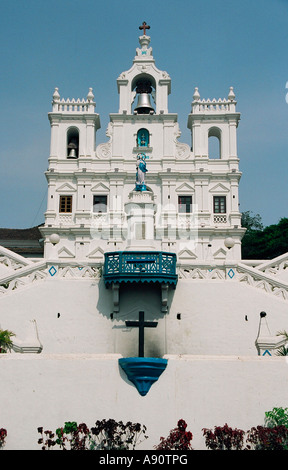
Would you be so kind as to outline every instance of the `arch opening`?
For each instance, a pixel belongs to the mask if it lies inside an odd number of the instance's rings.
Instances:
[[[69,158],[74,159],[79,157],[79,132],[78,128],[74,127],[67,130],[67,158]]]
[[[208,136],[208,155],[209,159],[221,159],[221,131],[218,127],[214,127],[209,129]]]

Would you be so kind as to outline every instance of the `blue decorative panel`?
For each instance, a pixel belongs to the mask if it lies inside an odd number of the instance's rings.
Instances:
[[[267,354],[270,356],[271,356],[271,352],[270,354],[269,350],[266,349],[264,353],[263,352],[263,356]]]
[[[235,275],[235,273],[233,269],[232,268],[228,271],[228,275],[230,278],[231,280]]]
[[[53,277],[57,272],[56,268],[53,266],[51,266],[49,270],[49,274]]]

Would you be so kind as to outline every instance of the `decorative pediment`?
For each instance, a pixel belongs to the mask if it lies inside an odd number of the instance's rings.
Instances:
[[[231,190],[228,187],[221,183],[218,183],[218,184],[211,188],[209,191],[213,193],[227,193]]]
[[[92,192],[103,193],[107,194],[108,191],[109,193],[109,187],[107,186],[101,182],[99,182],[99,183],[92,187],[91,190]]]
[[[64,247],[62,247],[58,252],[59,259],[60,258],[75,258],[75,256],[68,248]]]
[[[184,249],[179,252],[178,257],[179,260],[193,260],[197,259],[197,257],[195,253],[188,249]]]
[[[76,192],[77,190],[77,188],[69,183],[65,183],[63,184],[55,191],[60,192],[67,192],[71,193],[72,192]]]
[[[187,193],[189,193],[194,192],[194,188],[189,184],[188,183],[184,183],[181,185],[177,188],[176,187],[176,192]]]
[[[97,247],[91,252],[87,255],[87,258],[100,261],[103,261],[104,257],[104,251],[99,247]]]
[[[218,249],[213,255],[214,259],[225,259],[226,257],[226,251],[222,248]]]

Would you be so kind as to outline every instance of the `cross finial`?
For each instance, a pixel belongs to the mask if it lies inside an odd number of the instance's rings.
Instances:
[[[149,27],[146,22],[143,22],[141,26],[138,27],[140,28],[138,29],[143,30],[144,35],[146,35],[146,29],[150,29],[150,25]]]

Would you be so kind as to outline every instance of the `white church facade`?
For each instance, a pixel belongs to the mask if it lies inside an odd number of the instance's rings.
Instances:
[[[191,131],[191,145],[178,141],[181,134],[178,123],[178,115],[168,111],[168,98],[171,91],[171,80],[167,72],[158,70],[149,45],[151,39],[145,35],[139,38],[140,46],[137,50],[131,69],[120,74],[117,80],[119,99],[119,112],[111,114],[107,130],[108,142],[96,145],[97,131],[100,126],[100,117],[95,112],[94,96],[91,87],[86,99],[61,100],[57,87],[53,95],[52,110],[49,114],[51,129],[51,145],[48,170],[46,174],[48,185],[48,202],[43,232],[46,243],[45,256],[49,257],[52,249],[48,236],[56,232],[61,239],[56,252],[59,258],[91,259],[102,252],[131,249],[131,246],[176,252],[181,258],[181,253],[188,250],[191,257],[200,260],[226,258],[241,259],[241,241],[244,231],[241,227],[241,215],[239,211],[238,186],[240,178],[236,131],[240,117],[236,109],[235,95],[231,86],[227,99],[202,100],[196,87],[187,126]],[[146,189],[142,195],[135,187],[135,171],[142,154],[147,168]],[[218,140],[219,148],[218,160],[209,158],[209,139],[213,137]]]
[[[198,86],[194,89],[187,125],[191,132],[191,143],[182,143],[177,113],[169,113],[170,75],[156,67],[149,38],[144,28],[131,68],[117,78],[119,101],[118,113],[112,113],[106,130],[107,142],[98,143],[97,137],[100,121],[92,88],[88,92],[86,99],[61,99],[59,88],[55,88],[48,118],[51,126],[51,142],[46,175],[48,187],[47,205],[44,224],[40,228],[44,243],[44,258],[27,258],[0,246],[0,327],[14,332],[12,353],[1,355],[1,382],[4,388],[0,425],[8,430],[7,449],[37,449],[37,427],[56,428],[71,420],[93,425],[97,419],[111,418],[139,422],[146,425],[149,438],[144,444],[152,449],[180,418],[185,419],[194,436],[192,447],[202,449],[204,444],[200,429],[225,424],[245,429],[263,423],[264,413],[275,406],[287,406],[284,390],[288,369],[286,358],[277,356],[277,350],[286,340],[278,331],[287,330],[288,280],[287,273],[288,253],[270,261],[248,262],[241,259],[241,241],[246,231],[241,225],[238,190],[241,177],[237,152],[237,129],[240,119],[232,86],[224,99],[207,99],[200,96]],[[164,364],[158,379],[154,378],[144,392],[121,365],[128,359],[135,365],[150,361],[151,372],[160,364]],[[217,141],[217,153],[212,153],[212,141]],[[144,389],[149,380],[143,376]]]

